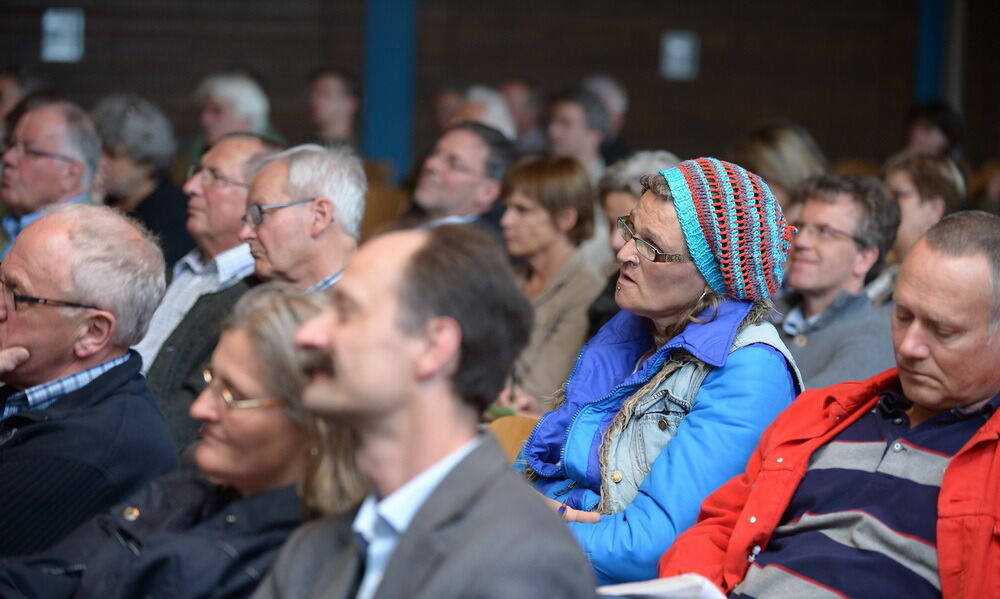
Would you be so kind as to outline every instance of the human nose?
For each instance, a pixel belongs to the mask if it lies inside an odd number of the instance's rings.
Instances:
[[[638,258],[637,251],[633,245],[630,249],[629,245],[635,243],[634,237],[626,241],[627,240],[622,239],[620,233],[618,236],[621,240],[621,246],[617,249],[616,258],[619,265],[624,265],[628,263],[638,263]]]
[[[203,181],[200,170],[197,170],[190,174],[182,189],[189,197],[193,197],[195,195],[202,195],[204,190]]]
[[[214,396],[215,391],[211,385],[207,385],[202,391],[191,405],[189,409],[189,415],[194,419],[203,422],[214,422],[218,420],[220,415],[219,403]]]
[[[505,207],[500,220],[500,224],[502,228],[509,228],[511,225],[514,218],[513,209],[512,211],[509,207]]]
[[[240,228],[238,232],[238,238],[244,242],[256,239],[256,231],[252,224],[248,215],[245,215],[242,219]]]
[[[331,332],[334,322],[332,308],[326,308],[318,315],[300,325],[293,338],[295,345],[303,349],[328,350],[330,346]]]
[[[15,164],[17,156],[19,158],[18,145],[8,145],[4,150],[0,157],[5,165],[11,165]]]
[[[929,357],[929,349],[926,339],[925,333],[919,322],[914,319],[906,323],[894,322],[893,326],[895,327],[898,341],[896,350],[900,356],[912,360],[921,360]]]

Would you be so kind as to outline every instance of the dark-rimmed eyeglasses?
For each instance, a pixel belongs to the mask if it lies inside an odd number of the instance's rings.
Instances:
[[[210,367],[203,369],[202,374],[204,382],[217,398],[221,398],[228,409],[237,410],[280,406],[285,403],[277,399],[236,399],[230,389],[222,384],[222,382],[214,377],[213,371]]]
[[[26,156],[37,158],[46,158],[71,163],[79,163],[80,160],[65,154],[41,150],[30,147],[24,142],[16,139],[9,138],[4,141],[2,152],[4,153],[9,149],[14,149],[15,153],[19,158]]]
[[[823,242],[835,240],[851,241],[863,248],[867,245],[862,239],[846,231],[824,224],[805,223],[801,222],[796,222],[792,224],[796,229],[794,234],[796,237],[806,233]]]
[[[4,278],[0,274],[0,293],[2,297],[4,305],[12,305],[14,311],[19,311],[23,305],[28,304],[70,308],[91,309],[100,310],[100,308],[92,305],[60,300],[49,299],[19,294],[15,293],[11,284]]]
[[[307,198],[286,202],[271,204],[254,204],[249,207],[246,214],[241,219],[242,224],[257,227],[262,224],[265,213],[269,211],[282,208],[305,203],[311,202],[316,198]]]
[[[618,217],[617,222],[617,229],[623,240],[627,243],[634,240],[637,254],[647,260],[658,263],[679,263],[691,261],[691,259],[683,254],[679,253],[669,253],[663,252],[651,243],[636,236],[632,224],[631,217],[628,215]]]
[[[205,185],[209,186],[213,186],[217,184],[224,184],[249,189],[250,185],[246,183],[240,182],[223,175],[210,168],[204,168],[199,165],[192,165],[188,167],[186,179],[190,179],[197,175],[201,176]]]

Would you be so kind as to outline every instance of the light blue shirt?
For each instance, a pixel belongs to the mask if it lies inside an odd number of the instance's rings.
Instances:
[[[352,529],[366,548],[365,572],[355,599],[369,599],[373,597],[383,577],[385,569],[399,539],[406,530],[417,512],[440,483],[454,467],[480,444],[482,438],[477,436],[439,461],[388,496],[379,501],[374,494],[369,494],[361,505],[352,525]]]
[[[803,333],[808,327],[816,322],[822,315],[822,313],[806,318],[800,306],[796,306],[790,309],[781,324],[783,331],[789,335],[793,336]]]
[[[343,270],[340,270],[332,275],[308,287],[305,291],[305,293],[309,293],[326,290],[339,280],[343,274]]]
[[[22,230],[48,212],[59,207],[84,201],[89,196],[85,193],[65,201],[46,206],[35,212],[23,215],[19,217],[12,214],[3,215],[2,225],[8,238],[8,243],[0,255],[0,259],[4,258],[12,247],[16,238]]]

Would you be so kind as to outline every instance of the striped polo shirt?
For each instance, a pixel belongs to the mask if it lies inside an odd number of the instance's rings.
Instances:
[[[745,578],[729,597],[756,597],[774,599],[844,597],[904,597],[911,599],[941,596],[936,547],[937,500],[945,468],[951,459],[1000,406],[1000,396],[994,397],[987,405],[975,410],[956,408],[941,413],[911,429],[905,410],[912,404],[898,392],[884,393],[876,406],[811,456],[809,466],[767,547],[751,564]]]

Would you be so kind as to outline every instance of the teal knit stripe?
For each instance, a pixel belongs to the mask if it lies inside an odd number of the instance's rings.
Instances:
[[[722,294],[727,293],[722,275],[716,263],[715,258],[706,240],[699,221],[687,181],[681,169],[684,165],[697,166],[691,160],[674,168],[660,172],[666,181],[673,197],[674,204],[689,252],[697,268],[711,288],[717,293]],[[692,175],[701,176],[700,170],[696,168]]]
[[[761,210],[761,204],[751,181],[751,175],[744,169],[738,167],[735,171],[743,194],[747,199],[744,209],[750,220],[749,232],[751,237],[749,247],[754,269],[754,274],[757,290],[754,297],[768,298],[770,294],[768,283],[768,277],[769,273],[761,252],[762,241],[761,236],[763,227],[769,226],[767,222],[761,221],[768,221],[770,213]]]

